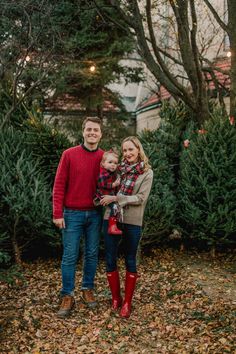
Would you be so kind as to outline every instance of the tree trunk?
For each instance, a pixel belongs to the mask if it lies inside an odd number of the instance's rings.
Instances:
[[[236,53],[234,53],[234,57],[231,58],[231,81],[230,98],[230,116],[236,117],[236,59],[235,55]]]
[[[212,246],[210,253],[212,258],[215,258],[216,256],[216,250],[215,246]]]
[[[102,121],[103,117],[103,109],[102,104],[98,104],[97,107],[97,115]]]
[[[184,243],[181,243],[180,246],[180,252],[184,252],[185,251],[185,247]]]
[[[235,0],[228,0],[228,26],[229,30],[228,32],[230,45],[231,57],[231,73],[230,77],[231,79],[230,100],[230,115],[236,117],[236,4]]]
[[[208,120],[210,116],[208,101],[208,100],[207,96],[204,93],[206,92],[202,91],[202,94],[199,95],[197,99],[196,112],[195,111],[196,117],[196,121],[198,122],[199,126],[200,129],[202,125],[206,120]]]
[[[230,43],[231,57],[231,68],[230,72],[231,72],[230,78],[231,78],[230,97],[230,116],[232,116],[236,117],[236,29],[234,29],[229,36]]]
[[[230,115],[234,117],[236,116],[236,0],[225,0],[227,3],[227,7],[228,23],[225,22],[217,12],[210,0],[204,0],[205,3],[215,18],[215,19],[226,35],[228,35],[229,39],[231,55],[231,63],[230,78],[231,82],[230,93]]]
[[[146,13],[146,17],[138,0],[127,2],[127,5],[121,6],[121,2],[117,0],[110,0],[111,5],[119,12],[121,18],[134,30],[136,37],[138,52],[149,70],[153,75],[158,83],[166,88],[169,93],[176,99],[181,99],[194,113],[195,119],[200,126],[209,116],[209,111],[207,95],[207,89],[204,76],[202,74],[202,64],[197,43],[197,33],[198,29],[197,18],[197,13],[195,7],[194,0],[169,0],[166,4],[171,6],[173,13],[173,17],[171,21],[175,22],[177,26],[178,38],[176,44],[172,49],[178,52],[178,55],[172,54],[168,47],[163,47],[163,43],[159,41],[158,37],[155,33],[158,29],[153,21],[155,8],[160,10],[163,5],[157,3],[154,7],[152,0],[147,0],[145,8]],[[174,69],[176,65],[182,69],[183,75],[188,77],[189,85],[184,84],[176,77],[180,74]],[[170,61],[171,65],[167,65],[166,57]]]
[[[92,112],[90,107],[86,106],[86,114],[87,118],[89,116],[91,116],[91,112]]]
[[[18,244],[16,234],[17,236],[17,231],[16,231],[19,220],[19,216],[17,216],[14,225],[12,239],[12,244],[14,253],[15,261],[17,265],[21,265],[22,263],[21,256],[21,252],[20,248]]]

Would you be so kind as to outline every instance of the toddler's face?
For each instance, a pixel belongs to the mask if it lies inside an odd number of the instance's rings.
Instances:
[[[118,163],[118,158],[112,154],[108,154],[105,160],[106,161],[103,161],[102,165],[105,169],[111,171],[109,172],[113,172],[117,169]]]

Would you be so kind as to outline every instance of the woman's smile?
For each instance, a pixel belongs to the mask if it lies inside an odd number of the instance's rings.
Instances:
[[[139,156],[139,149],[130,141],[126,141],[123,145],[122,150],[123,148],[123,155],[124,159],[126,159],[129,164],[133,164],[137,162],[138,162]]]

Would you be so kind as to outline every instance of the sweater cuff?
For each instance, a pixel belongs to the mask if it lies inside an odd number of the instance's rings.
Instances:
[[[60,219],[64,218],[63,213],[56,212],[58,213],[53,213],[53,219]]]
[[[135,195],[125,196],[127,195],[117,195],[117,199],[118,203],[121,207],[123,207],[129,203],[136,203],[138,201],[138,197]]]

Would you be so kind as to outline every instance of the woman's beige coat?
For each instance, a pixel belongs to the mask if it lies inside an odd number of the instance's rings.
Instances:
[[[123,209],[123,223],[142,226],[144,212],[148,197],[151,189],[153,178],[153,172],[150,168],[149,170],[140,175],[137,179],[135,183],[132,195],[127,195],[117,194],[118,202],[119,206]],[[108,219],[111,209],[107,208],[103,219]]]

